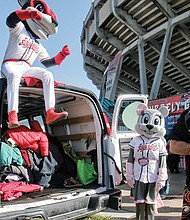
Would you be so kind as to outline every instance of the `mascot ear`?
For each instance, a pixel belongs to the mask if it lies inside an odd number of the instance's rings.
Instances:
[[[138,116],[140,116],[141,112],[147,109],[148,107],[143,103],[141,103],[138,107],[136,111]]]
[[[168,108],[165,106],[163,106],[158,109],[164,117],[164,118],[168,116],[169,112]]]

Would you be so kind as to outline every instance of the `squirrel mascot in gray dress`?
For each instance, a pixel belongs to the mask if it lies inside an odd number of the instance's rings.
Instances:
[[[155,203],[160,189],[165,186],[165,183],[168,178],[167,172],[166,157],[167,157],[166,142],[164,136],[166,132],[165,127],[165,118],[168,114],[168,109],[165,107],[160,107],[158,110],[154,109],[150,109],[144,104],[140,104],[137,110],[138,119],[135,127],[135,131],[140,135],[138,135],[132,139],[129,145],[130,147],[130,151],[129,156],[127,161],[126,178],[128,184],[131,188],[131,195],[133,198],[136,205],[136,220],[153,220],[155,213]]]

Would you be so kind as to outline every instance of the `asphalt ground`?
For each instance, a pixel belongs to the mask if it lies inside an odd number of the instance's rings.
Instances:
[[[158,214],[155,215],[155,220],[180,220],[182,203],[182,192],[184,187],[185,181],[185,172],[182,166],[179,169],[179,173],[170,173],[169,169],[168,171],[168,175],[170,180],[170,187],[169,194],[165,196],[161,196],[164,203],[164,207],[158,209]],[[122,191],[122,198],[121,209],[119,210],[107,209],[100,213],[98,213],[104,216],[109,216],[115,219],[121,220],[124,219],[135,219],[135,205],[133,201],[131,200],[130,195],[130,189],[127,184],[125,184],[119,187]]]

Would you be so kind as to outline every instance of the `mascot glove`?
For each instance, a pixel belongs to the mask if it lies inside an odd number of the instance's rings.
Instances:
[[[68,45],[65,45],[62,49],[60,53],[64,56],[66,56],[70,55],[70,51]]]
[[[134,167],[133,169],[134,165],[132,163],[128,162],[127,161],[126,168],[127,166],[126,173],[126,180],[129,186],[129,187],[134,188],[135,183],[134,172]]]
[[[126,177],[127,183],[128,184],[130,188],[134,188],[135,184],[135,180],[134,177],[131,176],[131,178],[128,177],[127,179]]]
[[[19,19],[22,20],[33,19],[38,20],[42,20],[42,15],[40,11],[36,10],[17,10],[16,13]]]
[[[65,45],[62,49],[54,58],[56,64],[59,65],[63,62],[62,61],[66,58],[66,56],[70,55],[70,51],[68,45]]]

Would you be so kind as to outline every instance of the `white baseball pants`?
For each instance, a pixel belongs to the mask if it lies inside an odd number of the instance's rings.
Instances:
[[[43,68],[39,67],[31,67],[25,62],[24,61],[14,62],[9,61],[2,64],[1,73],[2,71],[2,77],[6,77],[7,81],[7,90],[8,108],[8,112],[15,110],[18,112],[18,108],[19,100],[18,101],[19,93],[19,89],[20,79],[23,77],[33,77],[38,79],[42,81],[43,87],[43,91],[45,103],[45,107],[46,111],[50,109],[50,108],[54,108],[55,104],[55,103],[54,80],[53,75],[51,72]]]

